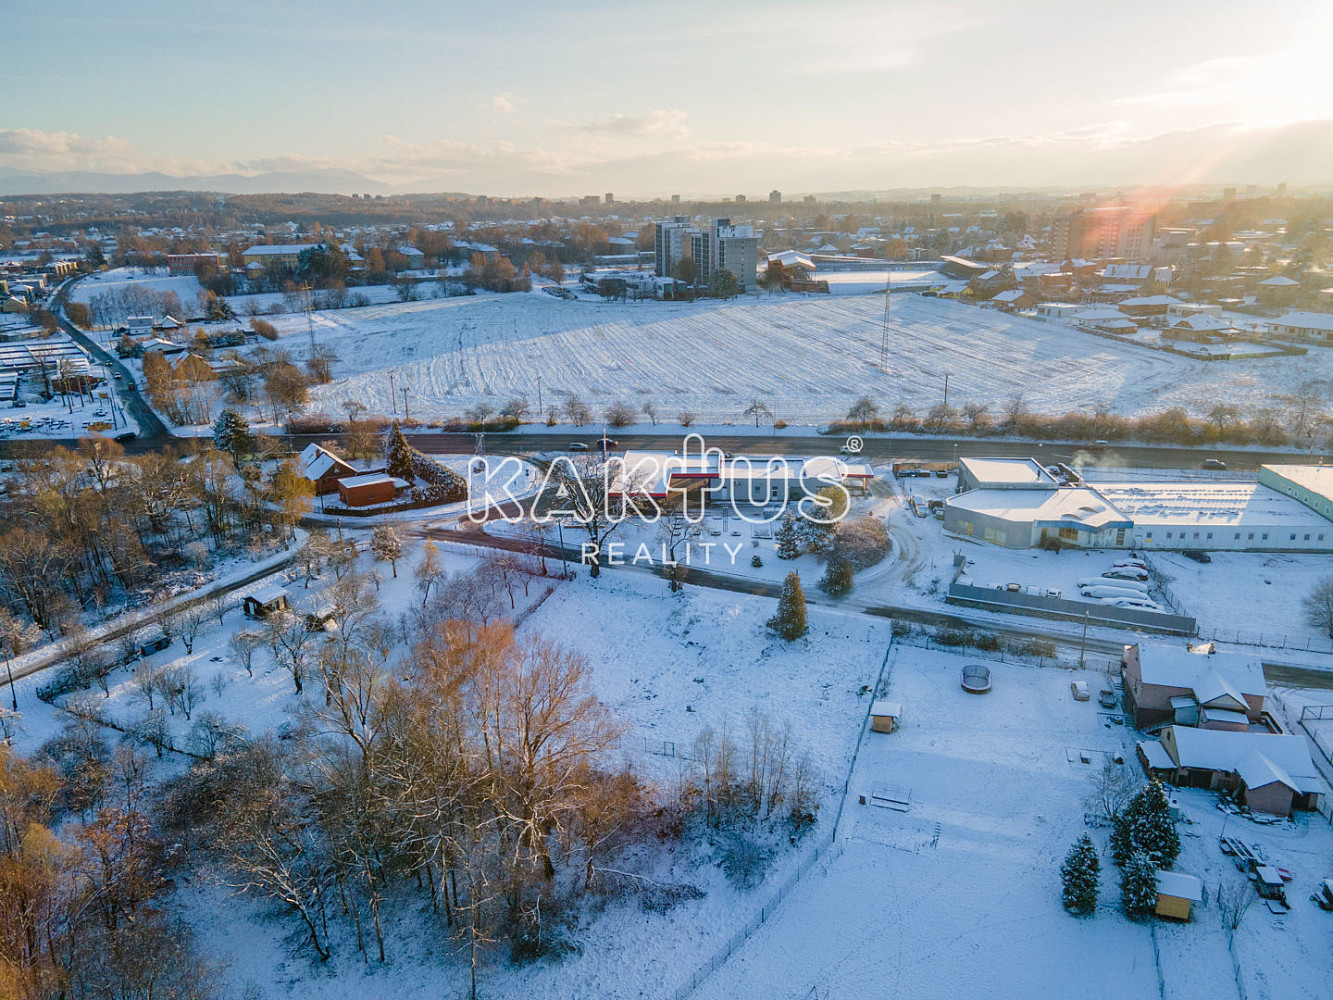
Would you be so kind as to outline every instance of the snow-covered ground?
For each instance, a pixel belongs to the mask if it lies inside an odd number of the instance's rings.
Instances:
[[[1234,954],[1246,992],[1239,993],[1216,901],[1217,886],[1244,882],[1215,842],[1223,821],[1210,792],[1183,790],[1178,794],[1190,824],[1181,827],[1184,848],[1176,869],[1200,876],[1213,897],[1188,924],[1132,924],[1118,913],[1117,872],[1106,853],[1105,831],[1092,831],[1104,855],[1099,911],[1093,918],[1071,918],[1060,906],[1059,862],[1083,828],[1084,800],[1105,755],[1119,753],[1137,774],[1128,731],[1110,724],[1094,703],[1073,702],[1069,681],[1098,675],[991,662],[994,689],[985,697],[962,692],[957,676],[969,657],[902,647],[890,658],[887,696],[903,705],[903,727],[893,735],[868,734],[854,771],[840,839],[845,849],[816,876],[803,881],[777,914],[698,991],[701,1000],[742,996],[785,998],[872,996],[1025,998],[1226,997],[1274,998],[1327,995],[1333,990],[1333,969],[1327,961],[1329,918],[1304,897],[1325,874],[1333,833],[1323,816],[1307,815],[1288,825],[1261,827],[1232,816],[1227,833],[1263,844],[1269,855],[1298,874],[1289,891],[1294,910],[1283,919],[1253,905],[1235,939]],[[908,812],[854,803],[883,783],[911,789]],[[1091,751],[1092,764],[1082,764],[1078,751]]]
[[[810,611],[811,635],[790,645],[776,640],[763,625],[774,609],[771,599],[692,588],[672,597],[662,579],[610,572],[593,582],[582,571],[573,582],[534,579],[527,594],[515,587],[516,614],[526,615],[520,634],[542,633],[587,656],[594,691],[629,728],[615,755],[639,774],[667,785],[679,777],[700,731],[709,726],[743,737],[746,714],[757,708],[779,727],[791,724],[793,744],[811,757],[821,777],[821,819],[813,838],[828,831],[866,706],[889,643],[889,623],[828,611]],[[488,964],[483,977],[490,995],[635,997],[656,995],[692,972],[701,954],[709,952],[749,917],[756,896],[733,888],[708,858],[683,851],[659,858],[657,874],[701,886],[707,895],[664,916],[645,914],[633,900],[612,903],[580,928],[584,952],[557,964],[511,969],[499,958]],[[183,897],[206,952],[228,963],[228,983],[235,995],[257,982],[266,996],[303,995],[315,976],[322,997],[432,997],[460,990],[467,974],[444,931],[410,909],[400,916],[389,967],[364,966],[347,940],[329,965],[313,970],[307,955],[292,957],[286,923],[276,922],[271,908],[227,895],[203,881],[185,886]],[[244,595],[283,578],[269,577],[238,590],[222,627],[211,621],[187,655],[180,641],[150,659],[150,666],[190,666],[204,694],[198,712],[212,711],[259,734],[283,725],[300,703],[289,675],[261,648],[250,678],[227,646],[227,637],[246,623],[235,606]],[[33,694],[41,675],[19,680],[20,749],[28,753],[59,730],[62,717]],[[95,688],[79,695],[121,725],[140,715],[128,668],[112,673],[108,698]],[[422,551],[415,545],[393,579],[385,565],[379,598],[391,616],[418,599],[411,572]],[[299,610],[318,606],[324,580],[307,587],[291,568],[287,588]],[[442,561],[449,572],[468,571],[483,557],[473,549],[441,544]],[[778,856],[768,882],[783,877],[800,858],[799,850]],[[179,712],[168,719],[173,744],[183,745],[189,726]],[[163,767],[175,774],[181,765],[169,755]],[[307,697],[319,685],[307,682]]]
[[[539,395],[547,407],[577,394],[598,413],[611,402],[652,403],[664,421],[687,409],[704,421],[745,423],[743,412],[755,398],[788,423],[819,423],[843,415],[852,401],[867,393],[890,405],[900,400],[924,410],[942,398],[944,375],[950,375],[950,399],[998,406],[1019,392],[1033,409],[1049,412],[1082,409],[1103,401],[1125,415],[1179,405],[1202,414],[1220,397],[1245,407],[1266,405],[1300,379],[1333,375],[1333,353],[1316,350],[1304,357],[1210,364],[1115,343],[1062,326],[915,295],[894,296],[889,324],[890,371],[878,369],[883,328],[883,302],[876,296],[782,297],[691,303],[565,301],[535,292],[435,299],[313,314],[315,338],[335,350],[334,382],[312,390],[312,408],[337,413],[342,399],[357,399],[376,412],[391,412],[389,371],[398,391],[408,388],[412,413],[422,419],[457,417],[481,403],[496,409],[517,395],[536,405]],[[274,325],[299,348],[308,334],[306,315],[272,316]]]

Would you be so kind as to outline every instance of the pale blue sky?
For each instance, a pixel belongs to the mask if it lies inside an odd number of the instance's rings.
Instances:
[[[498,193],[728,193],[965,183],[1005,185],[1191,179],[1206,168],[1277,177],[1287,166],[1233,154],[1293,122],[1333,119],[1333,91],[1322,77],[1333,32],[1333,5],[1324,0],[1284,3],[1278,18],[1251,2],[1177,0],[1088,5],[1044,0],[1008,3],[841,0],[794,3],[464,3],[382,5],[268,1],[218,4],[117,2],[25,5],[5,18],[11,40],[0,66],[0,169],[15,172],[82,170],[189,174],[331,167],[357,171],[386,183]],[[1204,128],[1195,153],[1157,135]]]

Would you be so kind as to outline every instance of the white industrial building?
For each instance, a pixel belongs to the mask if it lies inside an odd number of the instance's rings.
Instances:
[[[1213,481],[1106,482],[1062,485],[1033,459],[961,459],[959,465],[960,493],[945,501],[944,530],[1009,548],[1027,548],[1053,544],[1086,548],[1187,549],[1251,551],[1333,551],[1333,470],[1310,466],[1264,466],[1259,482]]]

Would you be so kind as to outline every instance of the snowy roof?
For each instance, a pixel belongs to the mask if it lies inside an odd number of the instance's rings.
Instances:
[[[1145,684],[1186,689],[1193,691],[1201,705],[1213,701],[1225,693],[1244,701],[1244,695],[1264,696],[1268,692],[1261,662],[1247,654],[1226,652],[1208,653],[1195,652],[1183,647],[1154,644],[1139,644],[1140,676]]]
[[[1278,275],[1258,283],[1262,287],[1287,287],[1296,286],[1301,283],[1296,280],[1282,275]]]
[[[977,483],[987,485],[1026,486],[1043,489],[1055,489],[1059,484],[1036,459],[981,458],[965,457],[958,460],[959,464]]]
[[[374,485],[388,484],[392,485],[396,482],[402,482],[386,474],[380,473],[369,473],[360,475],[342,478],[336,481],[341,487],[352,488]]]
[[[1026,291],[1016,288],[999,292],[993,297],[991,301],[1002,302],[1013,301],[1028,295]]]
[[[1214,315],[1203,313],[1188,316],[1173,324],[1172,329],[1182,329],[1199,332],[1208,332],[1232,328],[1230,323]]]
[[[1202,710],[1202,716],[1206,721],[1226,723],[1233,725],[1248,726],[1249,722],[1248,716],[1244,712],[1205,706]]]
[[[879,700],[872,703],[870,714],[873,717],[891,717],[898,718],[901,714],[901,703],[884,700]]]
[[[1277,326],[1314,329],[1333,332],[1333,315],[1303,311],[1292,311],[1272,321],[1272,325]]]
[[[1141,527],[1193,526],[1203,529],[1222,528],[1329,529],[1329,522],[1304,504],[1273,489],[1254,482],[1174,482],[1098,483],[1097,490]]]
[[[1198,877],[1184,873],[1175,871],[1157,870],[1157,888],[1158,894],[1185,899],[1195,902],[1201,901],[1203,897],[1202,882]]]
[[[242,256],[272,256],[298,254],[315,247],[324,245],[317,243],[254,245],[243,251]]]
[[[1023,489],[978,489],[945,499],[947,506],[1016,522],[1029,521],[1035,526],[1078,527],[1097,532],[1111,528],[1132,528],[1132,522],[1095,490],[1088,488],[1063,488],[1055,490]]]
[[[1156,770],[1167,770],[1174,769],[1176,765],[1160,742],[1152,739],[1138,742],[1137,747],[1143,754],[1149,768]]]
[[[321,479],[331,471],[342,469],[352,471],[352,466],[317,444],[311,443],[299,455],[297,468],[299,474],[306,479],[314,481]]]
[[[273,584],[261,588],[246,596],[262,605],[269,604],[279,599],[287,596],[287,591],[279,585]]]
[[[1302,488],[1326,498],[1333,498],[1333,466],[1324,466],[1285,464],[1269,464],[1261,466],[1261,470],[1265,470]]]
[[[1297,791],[1322,791],[1323,785],[1313,763],[1304,737],[1288,734],[1259,733],[1196,729],[1191,727],[1171,726],[1169,730],[1176,749],[1178,766],[1238,773],[1248,787],[1255,788],[1278,781]]]

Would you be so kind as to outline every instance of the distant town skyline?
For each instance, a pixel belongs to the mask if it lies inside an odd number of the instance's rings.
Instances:
[[[971,1],[694,4],[650,7],[624,3],[468,5],[449,3],[399,14],[339,1],[317,4],[156,5],[130,1],[110,6],[82,2],[36,6],[10,17],[19,29],[0,69],[0,180],[54,174],[210,177],[275,173],[333,191],[435,191],[559,197],[614,191],[619,198],[765,196],[771,187],[790,192],[957,186],[1018,187],[1212,183],[1333,185],[1333,94],[1321,79],[1333,8],[1317,0],[1296,0],[1276,19],[1238,2],[1123,3],[1099,13],[1041,0],[998,6]]]

